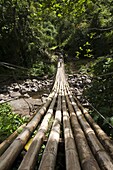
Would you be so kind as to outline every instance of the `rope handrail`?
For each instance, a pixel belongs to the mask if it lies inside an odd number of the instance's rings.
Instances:
[[[95,110],[98,115],[104,120],[105,120],[105,121],[113,130],[113,127],[103,115],[90,103],[86,98],[85,96],[84,98],[89,105],[90,105],[93,110]]]
[[[14,69],[12,70],[16,69],[14,68],[26,70],[28,71],[30,69],[20,66],[9,63],[4,62],[0,62],[0,65],[6,67],[10,69]]]

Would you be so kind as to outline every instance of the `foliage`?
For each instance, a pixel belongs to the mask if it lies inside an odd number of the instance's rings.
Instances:
[[[31,69],[30,70],[30,74],[34,76],[42,76],[46,75],[50,76],[54,74],[56,69],[55,70],[55,65],[53,64],[48,65],[42,61],[39,61],[34,64],[33,65]]]
[[[108,54],[111,54],[113,49],[111,44],[113,39],[112,36],[112,13],[113,11],[111,6],[110,8],[111,1],[103,2],[102,0],[98,1],[93,1],[87,0],[89,1],[84,1],[86,2],[82,4],[82,9],[81,13],[78,13],[77,11],[76,19],[73,19],[73,30],[71,30],[71,35],[70,41],[68,41],[64,49],[68,54],[70,56],[76,56],[76,55],[81,58],[82,57],[89,57],[91,56],[96,57]],[[82,1],[78,1],[78,3],[77,7],[79,8],[80,2],[82,3]],[[87,44],[88,42],[89,46],[83,46]],[[110,36],[111,34],[111,38]]]
[[[48,48],[52,45],[50,44],[55,45],[55,42],[54,37],[56,33],[54,26],[51,22],[47,20],[46,16],[46,12],[44,18],[43,10],[44,10],[42,5],[41,2],[36,2],[32,0],[28,1],[27,0],[23,1],[12,0],[8,0],[6,1],[1,1],[0,4],[0,17],[0,26],[1,24],[0,31],[0,49],[1,49],[0,53],[0,57],[1,61],[5,61],[23,65],[24,66],[31,66],[32,63],[36,60],[39,55],[43,56],[44,48]]]
[[[113,0],[105,1],[101,0],[97,1],[86,0],[70,1],[63,0],[59,1],[54,0],[50,1],[42,1],[26,0],[22,1],[12,0],[3,1],[0,2],[0,49],[0,60],[10,62],[24,66],[31,67],[33,63],[35,63],[40,56],[43,58],[46,49],[49,53],[51,49],[55,47],[63,50],[66,55],[74,57],[77,55],[79,57],[97,57],[102,55],[111,54],[113,50],[112,44],[113,42],[113,33],[112,29],[113,21],[113,9],[111,4]]]
[[[11,109],[11,106],[9,104],[5,103],[6,104],[1,104],[0,107],[0,138],[1,136],[0,141],[1,142],[5,139],[13,132],[21,125],[26,121],[26,119],[24,116],[23,118],[17,114],[13,113]]]
[[[88,69],[88,73],[90,70],[90,74],[94,75],[93,76],[93,79],[91,85],[84,93],[84,94],[92,105],[106,118],[108,122],[112,124],[113,127],[113,80],[112,82],[113,74],[113,59],[108,57],[101,57],[93,63],[91,65]],[[96,117],[96,119],[101,126],[102,126],[103,123],[103,126],[106,130],[108,128],[105,128],[107,122],[102,120],[100,117],[95,115],[95,112],[92,113],[92,114],[95,120]]]

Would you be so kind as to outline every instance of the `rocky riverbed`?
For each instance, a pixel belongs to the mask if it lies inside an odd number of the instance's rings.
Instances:
[[[71,89],[72,90],[74,95],[79,99],[82,104],[84,103],[87,104],[83,96],[83,91],[88,87],[91,85],[91,80],[92,82],[91,77],[87,76],[89,75],[83,74],[74,74],[72,75],[68,75],[68,81],[70,85]]]
[[[14,112],[23,115],[28,115],[35,111],[36,109],[41,107],[45,102],[51,89],[53,84],[53,80],[49,79],[45,80],[29,79],[24,80],[26,81],[20,81],[11,83],[7,85],[6,84],[8,83],[5,83],[5,85],[0,85],[0,103],[4,103],[6,102],[10,103]]]
[[[27,79],[23,81],[21,81],[10,83],[8,86],[6,82],[5,85],[1,85],[0,86],[0,103],[9,102],[12,107],[13,111],[22,115],[29,115],[33,113],[38,107],[38,109],[45,103],[48,96],[51,90],[53,83],[53,79],[40,80],[34,79]],[[74,74],[72,75],[67,75],[67,79],[71,87],[71,89],[73,92],[81,102],[86,104],[86,101],[82,98],[83,91],[86,87],[90,86],[91,82],[91,78],[86,75],[78,74]]]

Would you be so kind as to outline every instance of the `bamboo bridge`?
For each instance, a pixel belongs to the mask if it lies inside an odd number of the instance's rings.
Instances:
[[[22,170],[33,170],[37,169],[42,170],[52,170],[56,169],[57,160],[60,152],[62,152],[64,145],[64,150],[65,160],[61,163],[65,166],[60,169],[73,170],[113,170],[113,142],[104,132],[94,121],[87,111],[80,103],[75,96],[74,97],[66,80],[63,59],[59,59],[56,76],[55,82],[51,92],[48,97],[47,101],[42,107],[27,124],[20,128],[23,128],[22,132],[18,134],[18,131],[14,132],[7,140],[0,144],[0,170],[15,170],[14,168],[15,162],[26,146],[28,147],[27,151],[22,158],[18,163],[18,167],[15,169]],[[43,144],[45,144],[40,162],[38,168],[36,164],[40,154]]]

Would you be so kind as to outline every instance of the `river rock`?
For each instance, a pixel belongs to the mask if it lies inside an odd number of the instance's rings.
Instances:
[[[26,99],[20,98],[22,99],[18,99],[16,100],[10,101],[10,105],[12,106],[12,110],[16,113],[17,113],[23,116],[29,115],[29,113],[35,106],[35,109],[37,105],[37,108],[41,106],[43,104],[41,100],[42,99],[36,99],[30,98]]]
[[[20,97],[21,95],[21,93],[19,92],[10,91],[9,95],[11,96],[9,97],[15,98],[16,97]]]
[[[38,82],[37,79],[34,79],[31,81],[37,83]]]
[[[27,93],[26,92],[23,96],[26,98],[30,98],[30,95]]]
[[[89,85],[91,83],[91,79],[88,79],[87,77],[86,81]]]
[[[16,91],[17,91],[21,88],[17,85],[16,85],[13,90]]]
[[[48,94],[44,93],[42,96],[47,98],[48,96]]]
[[[36,87],[32,87],[34,88],[31,88],[32,93],[33,92],[37,92],[37,88]]]

